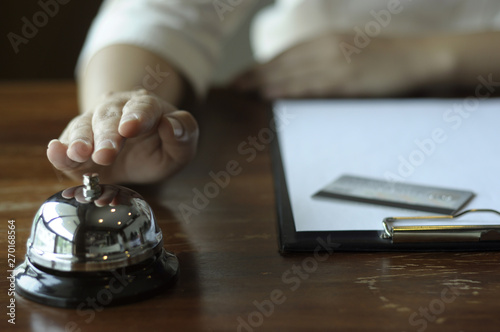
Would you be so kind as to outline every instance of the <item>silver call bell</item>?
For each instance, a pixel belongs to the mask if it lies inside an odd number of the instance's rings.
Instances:
[[[135,191],[117,185],[99,184],[98,174],[84,174],[83,185],[67,189],[53,195],[43,203],[34,218],[30,237],[27,242],[27,251],[25,261],[14,270],[17,291],[20,295],[36,302],[59,307],[78,307],[84,305],[87,298],[101,298],[104,306],[136,301],[152,295],[174,283],[178,275],[179,265],[176,256],[164,249],[162,233],[156,221],[153,211],[144,199]]]

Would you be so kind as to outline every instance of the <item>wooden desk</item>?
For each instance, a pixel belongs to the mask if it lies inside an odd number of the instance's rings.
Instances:
[[[174,288],[151,299],[139,303],[90,311],[47,307],[16,296],[15,325],[7,324],[8,287],[7,242],[8,219],[16,219],[16,264],[24,260],[25,246],[34,214],[47,197],[76,183],[59,177],[45,158],[46,145],[51,138],[56,137],[76,111],[75,91],[72,83],[5,83],[0,86],[0,110],[3,119],[0,123],[0,291],[0,331],[290,331],[499,331],[500,325],[498,297],[500,293],[500,253],[339,253],[318,257],[306,254],[282,256],[277,251],[274,198],[268,149],[257,152],[254,160],[246,161],[250,156],[238,152],[238,145],[268,126],[262,103],[219,91],[211,95],[206,105],[196,111],[202,132],[199,155],[193,163],[169,182],[157,187],[135,187],[154,208],[165,238],[165,247],[177,254],[181,265],[181,277]],[[195,193],[214,181],[210,175],[225,170],[230,161],[238,162],[242,172],[231,177],[228,184],[205,203],[198,201],[198,213],[186,219],[178,208],[182,203],[194,207]]]

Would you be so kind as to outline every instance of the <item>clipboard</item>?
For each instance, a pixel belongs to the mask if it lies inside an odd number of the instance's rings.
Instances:
[[[466,209],[454,215],[436,215],[416,212],[399,215],[389,208],[386,217],[377,219],[378,229],[318,229],[306,230],[298,228],[292,202],[286,169],[289,165],[284,162],[284,157],[282,140],[287,138],[283,134],[284,128],[277,126],[276,136],[271,145],[272,166],[274,183],[277,218],[278,243],[280,253],[330,251],[488,251],[500,249],[500,214],[490,206],[479,208]],[[278,124],[277,114],[284,109],[298,107],[312,115],[310,111],[319,105],[330,109],[334,112],[342,112],[342,108],[346,106],[352,107],[371,108],[373,112],[388,105],[395,104],[393,108],[405,108],[406,104],[415,108],[433,105],[442,112],[461,100],[402,100],[395,102],[391,100],[363,100],[359,106],[359,101],[332,101],[328,100],[300,101],[285,100],[276,102],[271,113],[272,121]],[[457,220],[470,217],[477,212],[487,213],[496,218],[497,223],[456,224]],[[500,100],[488,100],[484,108],[490,110],[500,108]],[[422,220],[434,222],[438,221],[438,225],[421,225]],[[303,124],[304,117],[298,121]],[[345,223],[351,222],[346,218]]]

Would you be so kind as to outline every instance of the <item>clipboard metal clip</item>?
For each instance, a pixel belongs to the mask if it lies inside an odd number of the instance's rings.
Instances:
[[[434,223],[440,219],[455,219],[467,214],[478,212],[486,212],[496,214],[500,216],[500,212],[492,209],[471,209],[452,215],[400,217],[388,217],[383,220],[384,233],[380,236],[385,239],[391,239],[393,243],[437,242],[475,242],[500,241],[500,223],[488,225],[484,224],[471,225],[447,224],[438,223],[437,225],[430,225],[429,222]],[[424,225],[402,225],[398,226],[395,224],[405,220],[418,220],[428,222]]]

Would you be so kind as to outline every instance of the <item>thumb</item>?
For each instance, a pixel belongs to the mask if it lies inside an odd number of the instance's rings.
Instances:
[[[158,130],[164,152],[171,157],[173,161],[179,164],[184,164],[190,161],[194,157],[196,153],[199,134],[199,128],[197,123],[193,116],[188,111],[175,111],[163,115],[159,125]]]

